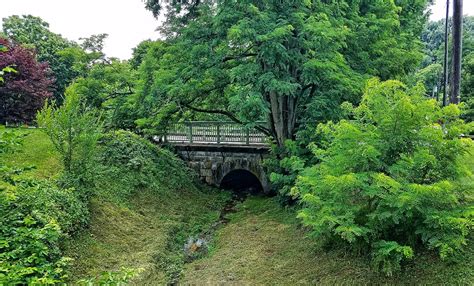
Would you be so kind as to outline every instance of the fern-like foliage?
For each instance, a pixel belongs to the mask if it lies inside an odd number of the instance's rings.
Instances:
[[[461,134],[466,134],[474,127],[459,120],[460,112],[458,106],[452,105],[442,108],[433,100],[424,99],[422,87],[409,88],[397,81],[381,82],[375,79],[369,82],[360,105],[352,110],[352,120],[344,120],[337,123],[320,124],[317,130],[326,141],[317,144],[326,148],[312,147],[314,154],[322,162],[302,170],[292,194],[298,195],[304,206],[299,215],[305,225],[310,226],[315,236],[344,244],[356,249],[371,252],[375,266],[389,275],[398,270],[402,262],[413,257],[416,250],[423,247],[437,250],[442,260],[451,257],[463,249],[474,226],[474,215],[472,175],[460,159],[473,145],[472,140],[462,138]]]

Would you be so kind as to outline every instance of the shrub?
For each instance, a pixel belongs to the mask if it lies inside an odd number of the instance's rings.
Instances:
[[[286,205],[294,203],[294,198],[290,196],[290,189],[294,186],[298,173],[306,167],[307,159],[305,153],[306,149],[297,144],[301,141],[296,141],[286,140],[284,146],[280,147],[273,145],[271,151],[271,156],[264,161],[264,165],[270,174],[270,180],[274,189],[278,191],[278,197],[281,204]]]
[[[120,131],[112,131],[102,136],[99,143],[98,154],[98,161],[100,165],[100,174],[97,179],[97,190],[103,194],[107,193],[110,198],[117,198],[124,201],[135,191],[141,189],[146,189],[162,191],[163,186],[168,185],[170,189],[184,189],[194,184],[193,179],[188,176],[186,165],[172,153],[153,144],[147,140],[131,132],[119,130]]]
[[[68,259],[62,256],[59,248],[60,240],[68,233],[87,223],[88,213],[87,206],[80,201],[72,190],[62,190],[46,182],[42,182],[30,179],[15,180],[15,185],[6,186],[5,184],[0,185],[0,265],[0,284],[28,284],[32,283],[49,284],[60,282],[65,276],[64,268],[68,263]]]
[[[312,145],[314,154],[322,162],[304,170],[298,178],[293,194],[298,195],[304,206],[299,215],[305,225],[310,226],[314,235],[319,238],[349,246],[353,249],[371,252],[375,267],[390,275],[398,269],[403,261],[412,258],[418,248],[423,247],[437,250],[442,259],[451,257],[462,250],[474,225],[473,188],[459,178],[472,176],[459,158],[469,150],[473,142],[469,139],[463,139],[459,137],[473,128],[459,119],[460,111],[454,104],[441,109],[434,100],[427,100],[422,97],[423,91],[419,86],[408,90],[401,82],[370,80],[360,105],[353,110],[353,121],[343,120],[336,124],[332,123],[318,125],[318,131],[325,141],[317,143],[327,148],[318,148]]]
[[[12,131],[1,130],[0,135],[0,154],[9,153],[14,151],[17,147],[21,146],[22,142],[22,140],[21,136],[16,133]]]
[[[5,166],[0,163],[0,285],[35,284],[51,284],[61,282],[65,276],[64,268],[68,263],[68,259],[62,256],[59,247],[60,240],[66,235],[74,231],[81,226],[87,223],[88,213],[87,206],[79,199],[74,191],[70,189],[60,189],[48,182],[31,179],[21,174],[22,170]],[[0,136],[0,153],[13,152],[15,146],[22,142],[13,132],[2,132]]]
[[[100,137],[101,125],[101,120],[94,110],[90,109],[81,102],[81,98],[74,92],[70,89],[67,89],[64,103],[60,106],[56,107],[52,104],[46,103],[43,109],[38,113],[37,118],[38,123],[45,131],[51,140],[55,148],[60,154],[64,167],[65,172],[64,177],[66,182],[70,185],[81,188],[90,184],[93,180],[95,163],[94,161],[97,141]]]

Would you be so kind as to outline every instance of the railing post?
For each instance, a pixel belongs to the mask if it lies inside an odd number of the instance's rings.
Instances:
[[[191,143],[192,145],[193,141],[193,133],[192,126],[192,122],[189,122],[189,135],[188,133],[189,137],[189,143]]]
[[[217,126],[217,144],[220,144],[220,138],[221,140],[220,135],[220,124],[218,121]]]
[[[249,145],[250,141],[249,138],[250,136],[249,132],[249,128],[247,127],[245,127],[246,135],[246,145]]]

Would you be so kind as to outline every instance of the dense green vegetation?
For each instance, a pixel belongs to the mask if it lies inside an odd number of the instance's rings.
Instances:
[[[399,13],[400,7],[393,2],[381,1],[370,1],[366,3],[347,1],[339,3],[316,1],[217,1],[215,7],[213,1],[196,1],[196,10],[191,21],[184,24],[175,18],[166,28],[172,35],[167,42],[158,42],[150,48],[140,71],[143,82],[138,92],[139,100],[153,108],[144,113],[145,118],[139,122],[152,129],[167,123],[172,117],[197,118],[212,115],[253,126],[258,119],[268,123],[257,128],[271,136],[280,147],[288,139],[294,139],[300,121],[326,120],[340,117],[339,105],[344,101],[358,102],[365,80],[373,76],[385,79],[402,77],[416,68],[422,56],[421,44],[416,35],[423,23],[422,19]],[[407,4],[421,16],[426,1]],[[173,9],[178,7],[168,7],[168,12],[172,14]]]
[[[3,32],[0,36],[0,121],[36,125],[41,128],[0,128],[0,284],[82,284],[86,285],[207,283],[282,284],[470,284],[474,279],[474,248],[472,243],[474,223],[473,142],[464,136],[473,133],[473,17],[465,17],[462,104],[442,106],[434,87],[441,87],[443,22],[427,22],[429,0],[361,1],[218,0],[212,1],[145,1],[145,6],[157,17],[164,13],[161,41],[146,40],[136,47],[130,60],[109,59],[102,51],[108,34],[99,34],[74,42],[50,31],[47,22],[31,15],[3,18]],[[171,151],[151,140],[165,133],[172,124],[189,120],[231,120],[266,134],[272,150],[264,163],[275,197],[256,196],[237,204],[235,211],[223,220],[221,210],[229,211],[230,193],[203,185],[193,171]],[[204,244],[193,242],[201,234],[206,235]]]
[[[471,243],[461,258],[464,263],[453,263],[440,261],[435,254],[424,252],[405,265],[404,270],[388,277],[373,270],[366,258],[342,249],[328,249],[310,237],[305,229],[300,227],[293,209],[282,209],[277,199],[254,197],[239,205],[237,213],[230,215],[231,219],[229,225],[217,231],[215,246],[209,255],[186,266],[183,280],[184,284],[222,284],[292,285],[296,284],[343,285],[418,285],[471,285],[474,278],[474,248]]]
[[[101,193],[90,201],[90,227],[81,231],[63,245],[63,255],[72,258],[68,281],[103,276],[108,272],[120,277],[128,272],[136,275],[133,281],[138,284],[148,281],[167,281],[179,272],[183,282],[199,284],[204,278],[211,283],[248,283],[271,284],[277,279],[281,284],[296,283],[363,283],[416,284],[421,281],[428,284],[446,283],[451,284],[469,284],[474,276],[472,242],[460,259],[463,263],[440,262],[432,253],[423,252],[406,265],[402,274],[397,273],[391,278],[385,278],[370,269],[369,262],[355,254],[337,250],[324,251],[320,243],[315,243],[300,226],[294,210],[281,208],[277,200],[263,197],[251,198],[239,206],[236,213],[230,215],[231,223],[219,230],[209,255],[183,267],[181,244],[188,234],[198,232],[217,217],[222,194],[207,191],[203,193],[193,188],[172,192],[166,181],[152,190],[144,190],[134,194],[129,200],[121,196],[113,197],[113,192]],[[14,165],[25,166],[34,164],[38,167],[26,172],[29,176],[38,178],[53,177],[61,170],[59,156],[43,131],[35,129],[20,129],[15,132],[26,135],[20,148],[16,153],[2,158]],[[464,159],[467,165],[473,167],[473,155],[467,154]],[[127,142],[136,136],[125,133],[114,137],[125,137]],[[32,152],[32,146],[37,146],[42,152]],[[139,140],[141,147],[148,142]],[[175,265],[168,269],[162,265]],[[47,168],[52,160],[54,167]],[[133,171],[124,166],[124,170]],[[48,172],[39,172],[42,168]],[[145,152],[140,148],[135,151]],[[179,239],[175,241],[177,232]]]
[[[67,276],[64,269],[69,260],[61,255],[61,251],[58,243],[69,234],[86,225],[88,218],[88,209],[86,203],[81,201],[73,189],[59,187],[52,182],[25,174],[25,170],[32,167],[17,168],[11,165],[9,161],[3,158],[0,162],[1,190],[0,202],[1,234],[2,250],[0,257],[2,264],[0,271],[0,282],[8,284],[28,284],[32,283],[49,284],[60,282]],[[22,138],[13,132],[2,129],[0,135],[1,146],[0,153],[11,153],[16,151],[22,143]]]
[[[72,282],[80,280],[101,281],[109,278],[101,273],[111,273],[119,282],[121,275],[142,273],[135,279],[157,279],[161,281],[170,281],[180,277],[185,258],[184,253],[179,251],[186,240],[209,227],[218,217],[220,208],[228,194],[197,186],[194,178],[181,161],[168,151],[160,149],[136,135],[124,131],[112,132],[103,136],[97,149],[98,174],[91,189],[86,191],[92,196],[88,205],[80,195],[83,190],[67,189],[41,179],[58,177],[61,173],[60,155],[43,131],[35,129],[14,132],[25,135],[15,153],[2,157],[2,166],[37,166],[20,175],[10,176],[2,171],[3,182],[2,189],[2,239],[6,239],[1,258],[4,264],[0,273],[1,282],[53,283],[64,280]],[[30,161],[29,156],[33,145],[46,152],[37,153]],[[2,130],[2,142],[11,131]],[[130,255],[135,251],[139,252],[135,257]],[[64,185],[64,180],[59,180],[60,185]],[[22,249],[25,244],[32,247]],[[24,233],[20,237],[13,234]],[[47,167],[52,162],[52,169]],[[91,227],[83,229],[86,224]],[[68,242],[63,242],[67,236]],[[41,253],[40,258],[34,258]]]
[[[414,79],[421,81],[425,84],[428,94],[432,95],[435,85],[441,93],[442,90],[441,85],[443,80],[442,77],[442,68],[444,57],[444,20],[440,20],[435,22],[428,22],[422,34],[422,40],[425,45],[425,56],[423,60],[421,68],[414,77]],[[474,17],[468,16],[463,19],[463,43],[462,80],[461,84],[462,90],[462,95],[461,99],[466,105],[466,111],[463,117],[472,122],[474,118],[474,80],[473,82],[474,68],[473,62],[474,56]],[[449,45],[448,53],[452,55],[452,45]],[[448,78],[450,84],[452,79]],[[449,65],[451,60],[448,57]],[[440,93],[435,96],[440,97]],[[451,31],[451,22],[449,25]]]
[[[472,182],[459,180],[465,177],[472,181],[473,177],[465,163],[459,160],[473,147],[472,139],[464,139],[459,136],[468,133],[473,128],[459,119],[460,111],[454,104],[440,109],[435,101],[423,99],[423,89],[419,87],[408,89],[402,83],[395,81],[380,82],[370,81],[360,105],[352,111],[353,121],[342,120],[336,124],[331,122],[318,126],[322,139],[312,145],[313,152],[322,162],[302,171],[292,192],[300,197],[304,207],[298,214],[304,224],[312,228],[315,236],[334,244],[345,242],[361,253],[370,251],[375,267],[390,275],[399,269],[402,262],[407,259],[412,259],[421,245],[437,250],[442,259],[450,258],[463,250],[467,243],[473,223],[474,213],[472,212],[474,191]]]

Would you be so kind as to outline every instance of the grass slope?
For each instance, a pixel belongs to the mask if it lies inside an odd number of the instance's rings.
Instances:
[[[103,273],[120,271],[122,267],[132,269],[142,269],[141,273],[133,280],[133,284],[146,285],[162,284],[179,278],[184,259],[181,249],[187,237],[199,232],[217,220],[221,207],[229,194],[203,187],[200,191],[193,185],[179,189],[173,189],[171,181],[177,176],[169,166],[161,166],[168,170],[169,176],[161,179],[154,190],[144,189],[138,190],[125,202],[122,197],[114,198],[110,191],[118,188],[119,178],[108,184],[104,183],[100,185],[104,190],[98,190],[99,195],[92,198],[90,203],[91,219],[90,226],[64,243],[64,255],[74,259],[70,275],[70,282],[96,277]],[[20,167],[35,167],[23,174],[42,179],[53,178],[58,176],[62,169],[59,158],[46,134],[41,129],[8,129],[24,135],[23,144],[16,153],[3,155],[0,160],[11,166]],[[105,190],[108,186],[110,190]]]
[[[307,237],[305,230],[300,228],[294,212],[282,209],[275,199],[253,197],[249,199],[239,206],[238,212],[230,216],[232,221],[218,232],[213,252],[209,256],[187,265],[185,269],[183,284],[199,285],[206,284],[214,285],[219,284],[252,285],[282,285],[307,284],[330,285],[353,284],[417,284],[430,285],[435,284],[458,285],[472,285],[474,278],[474,247],[470,247],[462,263],[452,264],[440,262],[432,253],[424,255],[407,267],[403,273],[389,278],[379,275],[371,270],[366,260],[340,251],[325,251],[318,247],[313,240]]]
[[[99,149],[99,162],[93,199],[91,203],[92,220],[89,228],[65,245],[66,255],[76,260],[72,271],[71,282],[82,278],[97,277],[103,272],[116,272],[124,268],[140,269],[141,273],[132,282],[139,285],[171,283],[179,281],[185,260],[184,245],[189,238],[210,227],[217,219],[228,194],[196,184],[195,178],[185,164],[168,151],[158,148],[146,140],[124,130],[103,135]]]
[[[210,190],[202,192],[192,188],[159,194],[151,190],[142,190],[134,194],[127,204],[114,203],[102,197],[93,198],[90,206],[92,215],[90,227],[64,244],[66,255],[75,259],[71,274],[71,281],[96,276],[105,271],[117,271],[122,267],[143,269],[142,273],[131,283],[138,285],[157,285],[176,280],[182,275],[181,283],[197,285],[207,284],[248,284],[255,285],[270,284],[274,285],[309,284],[414,284],[474,285],[474,248],[471,244],[460,264],[441,263],[432,253],[424,255],[406,267],[403,273],[391,278],[382,277],[371,271],[366,260],[339,251],[325,252],[314,243],[299,226],[294,211],[282,209],[274,199],[253,197],[238,206],[238,212],[230,215],[231,222],[218,230],[210,254],[203,258],[185,265],[183,276],[181,272],[183,267],[182,244],[188,235],[198,232],[216,220],[222,203],[227,197],[225,193]],[[0,158],[10,165],[23,166],[37,165],[29,174],[41,178],[52,178],[61,170],[60,163],[46,135],[41,130],[21,129],[17,131],[26,134],[22,150],[14,155],[7,155]],[[474,151],[466,158],[474,169]]]
[[[63,169],[57,153],[54,149],[49,139],[43,131],[39,129],[15,128],[17,129],[7,129],[8,131],[13,130],[17,133],[23,135],[23,144],[18,152],[3,155],[1,160],[11,166],[23,168],[34,166],[34,169],[25,172],[25,175],[30,175],[37,178],[42,179],[50,178],[56,175]],[[0,132],[4,131],[6,127],[0,126]]]
[[[340,251],[323,251],[312,238],[307,237],[305,230],[300,228],[294,211],[281,208],[275,199],[253,197],[238,206],[239,211],[231,216],[230,223],[218,231],[213,251],[209,256],[187,265],[185,269],[184,283],[193,285],[206,284],[223,284],[282,285],[305,284],[337,285],[344,284],[386,284],[397,285],[401,284],[444,285],[474,285],[474,236],[464,255],[457,263],[441,262],[435,253],[426,253],[417,257],[417,259],[405,267],[404,271],[393,277],[385,277],[373,272],[369,266],[369,261]],[[464,159],[474,172],[474,147]]]
[[[211,192],[204,193],[182,190],[157,199],[156,193],[149,191],[139,192],[131,201],[129,207],[105,201],[94,199],[91,204],[92,218],[90,228],[66,244],[66,255],[74,259],[71,281],[84,278],[98,276],[105,271],[118,271],[123,267],[143,270],[131,284],[142,285],[152,285],[161,284],[178,279],[180,275],[184,257],[181,249],[187,236],[195,233],[217,219],[220,207],[224,197]]]

